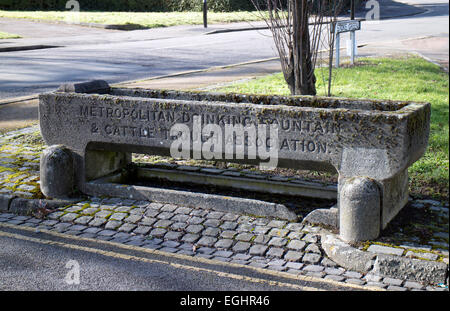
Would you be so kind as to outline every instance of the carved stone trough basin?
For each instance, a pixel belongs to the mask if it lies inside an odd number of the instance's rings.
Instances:
[[[158,189],[142,189],[136,186],[112,186],[111,179],[120,180],[131,161],[131,152],[169,156],[173,151],[173,144],[178,140],[177,151],[184,149],[186,154],[203,158],[214,156],[213,160],[264,165],[270,162],[278,167],[313,170],[337,171],[339,177],[337,194],[340,235],[344,240],[351,241],[374,239],[408,201],[408,167],[423,155],[428,143],[431,104],[425,103],[299,96],[269,96],[133,89],[111,87],[104,81],[99,80],[86,83],[63,85],[56,91],[39,95],[39,116],[42,135],[49,147],[41,158],[41,189],[46,196],[56,198],[70,196],[75,189],[89,195],[113,195],[180,204],[186,203],[220,209],[236,208],[240,211],[291,219],[296,216],[280,204],[259,205],[254,202],[235,201],[232,197],[208,196],[181,191]],[[266,152],[265,158],[254,156],[250,137],[256,133],[263,135],[256,138],[254,148],[261,142],[257,150],[258,156]],[[227,146],[227,137],[214,136],[218,131],[232,133],[232,144]],[[239,143],[236,135],[241,129],[247,130]],[[184,129],[188,129],[186,141],[180,141]],[[200,127],[200,139],[195,140],[196,127]],[[204,147],[208,138],[217,140]],[[205,140],[204,133],[212,133]],[[246,147],[238,150],[239,144]]]

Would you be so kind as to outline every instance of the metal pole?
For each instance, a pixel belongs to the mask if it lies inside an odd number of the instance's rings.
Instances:
[[[350,15],[351,20],[354,20],[355,18],[355,0],[351,0],[351,17]]]
[[[354,65],[355,53],[355,49],[356,49],[355,45],[356,45],[355,35],[355,31],[351,31],[350,33],[351,45],[351,64]]]
[[[335,46],[336,52],[336,68],[339,68],[340,56],[340,33],[336,33],[335,38],[336,42]]]
[[[203,0],[203,20],[204,28],[207,28],[207,0]]]

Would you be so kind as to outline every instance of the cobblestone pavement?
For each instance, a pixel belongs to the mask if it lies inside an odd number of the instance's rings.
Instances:
[[[436,284],[422,284],[410,280],[381,277],[370,273],[366,275],[340,267],[326,256],[321,246],[321,228],[304,224],[263,217],[257,217],[170,204],[115,198],[91,198],[59,208],[44,217],[17,215],[4,210],[0,215],[0,222],[55,231],[67,234],[104,240],[163,251],[258,267],[300,275],[307,275],[342,282],[391,290],[446,290]],[[390,228],[387,235],[382,235],[380,240],[364,243],[360,247],[363,251],[412,257],[427,260],[448,262],[448,203],[443,204],[433,200],[411,200],[407,209],[415,211],[421,216],[426,212],[429,221],[424,224],[409,223],[413,229],[429,229],[427,237],[410,235],[412,231],[402,232],[402,228],[396,227]],[[40,138],[38,127],[30,127],[0,136],[0,196],[10,196],[28,198],[42,198],[39,188],[39,155],[45,146]]]

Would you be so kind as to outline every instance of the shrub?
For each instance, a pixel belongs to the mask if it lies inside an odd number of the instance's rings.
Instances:
[[[81,11],[123,11],[146,12],[184,11],[202,11],[203,0],[78,0]],[[44,11],[46,10],[61,11],[65,10],[65,7],[68,0],[0,0],[0,9],[11,10],[39,10]],[[208,0],[208,8],[212,11],[221,12],[247,10],[254,10],[251,0]]]

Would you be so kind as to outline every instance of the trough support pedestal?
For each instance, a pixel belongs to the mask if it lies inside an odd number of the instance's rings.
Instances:
[[[339,222],[339,227],[340,237],[347,242],[355,242],[376,239],[380,233],[387,225],[407,203],[409,194],[408,189],[408,174],[406,169],[390,179],[382,180],[376,180],[366,177],[339,177],[338,194]]]
[[[339,191],[338,195],[339,205],[339,224],[341,238],[345,241],[351,242],[375,239],[380,234],[381,208],[381,204],[380,191],[375,181],[365,177],[354,177],[352,178],[343,178],[339,180]]]
[[[71,196],[77,187],[82,186],[76,184],[76,180],[83,180],[90,181],[110,174],[126,168],[131,161],[131,153],[110,151],[86,150],[84,156],[80,156],[75,152],[63,145],[52,145],[45,149],[41,156],[40,165],[41,192],[47,197],[56,198],[66,198]]]
[[[41,156],[40,163],[40,185],[41,191],[46,197],[55,198],[65,198],[70,196],[74,190],[75,183],[74,176],[74,161],[72,153],[68,148],[62,145],[54,145],[45,149]]]

